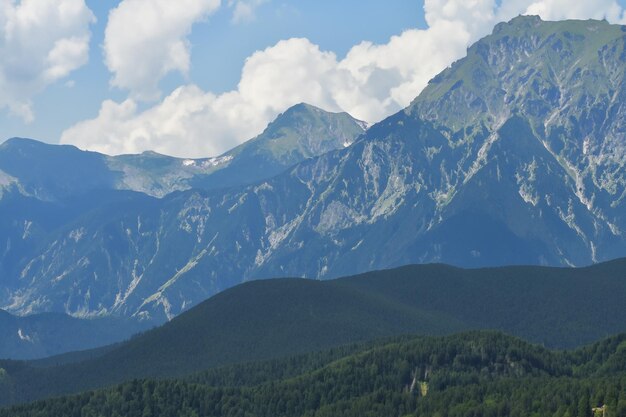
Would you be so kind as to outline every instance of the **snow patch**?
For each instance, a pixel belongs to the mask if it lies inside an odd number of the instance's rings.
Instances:
[[[591,142],[589,137],[587,137],[584,139],[583,146],[583,155],[587,155],[589,152],[591,146]]]
[[[363,239],[361,239],[357,244],[353,246],[350,250],[353,251],[359,248],[362,243],[363,243]]]
[[[21,328],[19,328],[17,334],[18,332],[18,338],[19,336],[20,340],[32,343],[34,343],[33,339],[29,336],[26,334],[25,334]]]
[[[216,167],[224,164],[231,161],[234,157],[231,155],[227,155],[225,156],[210,158],[202,162],[202,166],[205,168],[212,167]]]
[[[597,250],[595,245],[594,242],[590,242],[591,254],[592,260],[595,264],[596,263],[598,262],[597,255]]]

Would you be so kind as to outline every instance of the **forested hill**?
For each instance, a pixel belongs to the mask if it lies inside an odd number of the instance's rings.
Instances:
[[[254,416],[258,417],[395,416],[491,416],[496,417],[549,416],[590,417],[594,416],[615,417],[626,415],[626,335],[617,336],[572,352],[554,351],[494,332],[473,332],[454,336],[405,338],[336,358],[339,351],[318,353],[279,361],[233,366],[197,375],[193,379],[164,381],[136,380],[113,388],[1,410],[0,417],[69,416],[124,416],[128,417],[161,416]]]
[[[316,351],[346,344],[405,334],[438,335],[477,329],[497,329],[549,347],[577,347],[626,330],[626,259],[584,268],[509,267],[467,270],[443,265],[420,265],[373,272],[331,281],[317,281],[298,279],[278,279],[249,282],[219,294],[176,318],[164,326],[134,338],[96,357],[74,361],[63,358],[56,367],[52,359],[45,368],[27,363],[0,361],[8,385],[0,386],[0,404],[18,403],[108,386],[135,378],[176,377],[223,365],[261,360]]]

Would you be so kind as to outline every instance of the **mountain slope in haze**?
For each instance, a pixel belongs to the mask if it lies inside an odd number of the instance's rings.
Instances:
[[[193,160],[170,157],[149,152],[138,155],[107,156],[93,152],[83,152],[72,146],[49,145],[32,140],[15,138],[0,144],[0,297],[6,301],[2,303],[8,310],[24,315],[34,312],[57,311],[80,317],[116,314],[120,305],[133,290],[133,283],[141,279],[145,266],[140,263],[157,246],[152,240],[141,254],[132,253],[143,242],[126,234],[135,229],[150,236],[151,221],[142,223],[142,218],[158,216],[159,211],[146,195],[160,197],[174,191],[191,188],[216,189],[255,182],[274,175],[305,159],[347,146],[364,132],[365,125],[344,113],[330,113],[306,104],[299,104],[285,111],[260,135],[219,157]],[[81,281],[89,280],[82,269],[88,267],[96,269],[89,275],[98,283],[86,285],[75,283],[69,284],[75,293],[65,300],[65,309],[49,308],[48,298],[55,298],[54,294],[44,294],[26,308],[19,299],[9,295],[21,287],[33,285],[29,275],[40,265],[54,275],[48,284],[61,289],[77,275]],[[97,251],[96,259],[87,256],[48,263],[60,250],[46,248],[45,242],[61,242],[65,249],[72,248],[72,257],[84,251]],[[101,228],[90,235],[90,226],[104,219],[114,218],[121,211],[136,214],[130,224]],[[127,266],[115,271],[104,271],[98,268],[113,264]],[[83,302],[88,293],[98,296],[93,305]],[[32,288],[21,294],[29,300],[37,290]],[[119,231],[127,236],[112,236],[111,231]],[[58,274],[51,272],[60,267],[66,270]],[[136,256],[137,263],[124,256]],[[101,238],[101,245],[92,244]]]
[[[68,352],[90,349],[124,340],[141,331],[148,329],[145,325],[128,319],[108,318],[89,320],[73,318],[69,316],[57,313],[45,313],[22,317],[13,316],[0,309],[0,358],[20,360],[41,358]]]
[[[228,161],[224,168],[215,171],[206,178],[197,178],[189,183],[193,188],[216,188],[214,184],[229,186],[257,183],[274,176],[307,159],[322,155],[328,152],[349,147],[366,129],[366,123],[353,119],[348,113],[330,113],[310,105],[302,103],[290,108],[276,118],[260,135],[224,154],[220,158]]]
[[[93,152],[84,152],[72,146],[64,145],[50,145],[30,139],[12,138],[0,144],[0,190],[17,190],[22,194],[36,198],[43,201],[52,201],[79,194],[95,189],[109,189],[114,187],[117,175],[109,170],[103,155]]]
[[[94,152],[82,151],[70,145],[50,145],[29,139],[11,138],[0,145],[0,190],[14,188],[26,195],[46,201],[61,201],[69,196],[76,196],[93,190],[114,189],[135,191],[158,197],[177,191],[193,188],[212,189],[252,183],[271,177],[304,160],[334,150],[346,147],[365,131],[365,124],[344,113],[330,113],[310,105],[302,103],[288,109],[271,123],[263,133],[218,157],[198,159],[188,159],[171,157],[152,152],[145,152],[139,155],[110,156]]]
[[[162,196],[176,190],[185,190],[190,188],[213,189],[244,185],[258,182],[271,177],[306,159],[348,146],[366,130],[366,124],[355,119],[346,113],[330,113],[310,105],[302,103],[290,108],[280,115],[258,136],[217,157],[200,159],[183,159],[169,157],[151,152],[145,152],[140,155],[124,155],[106,158],[111,170],[123,172],[123,177],[118,187],[138,191],[157,196]]]
[[[428,122],[445,135],[450,148],[471,149],[476,158],[466,158],[463,152],[453,159],[448,158],[445,163],[452,168],[446,198],[437,208],[443,217],[467,217],[469,213],[481,213],[498,222],[532,246],[532,240],[542,246],[543,258],[529,257],[529,261],[581,265],[611,258],[624,251],[623,232],[626,226],[623,201],[626,190],[626,173],[624,169],[626,97],[624,83],[626,61],[625,26],[610,25],[604,21],[576,21],[544,22],[537,17],[520,17],[507,24],[499,24],[492,35],[478,42],[468,50],[468,56],[437,76],[406,110],[407,114]],[[484,199],[497,200],[495,204],[484,205]]]
[[[626,64],[624,27],[597,21],[544,22],[535,17],[520,17],[496,27],[493,34],[470,46],[467,56],[436,77],[409,107],[370,128],[350,146],[305,160],[267,180],[247,186],[207,190],[190,190],[173,193],[146,208],[130,200],[104,215],[84,216],[42,240],[35,254],[13,261],[12,276],[24,276],[2,299],[0,304],[13,312],[52,310],[78,314],[118,314],[160,321],[171,318],[209,296],[252,278],[291,277],[328,278],[414,263],[442,262],[462,266],[491,266],[517,264],[585,265],[626,255],[626,230],[624,149],[626,110],[624,79]],[[107,289],[94,277],[115,277]],[[79,231],[90,239],[72,240]]]
[[[138,336],[96,357],[80,362],[64,359],[61,366],[33,367],[27,363],[1,362],[0,367],[6,370],[12,388],[2,391],[6,401],[23,401],[99,387],[139,377],[171,377],[225,364],[264,359],[313,351],[344,344],[409,333],[440,334],[472,329],[497,329],[552,347],[572,347],[591,342],[605,336],[626,330],[626,312],[624,306],[626,259],[579,269],[535,267],[514,267],[468,270],[441,265],[410,266],[329,281],[294,279],[278,279],[246,283],[219,294],[180,315],[161,327]]]
[[[112,388],[0,410],[1,416],[66,415],[74,411],[81,414],[143,416],[147,414],[180,416],[199,415],[226,416],[236,414],[263,416],[338,416],[441,415],[459,416],[476,415],[510,416],[537,415],[594,415],[592,408],[598,409],[598,414],[621,416],[626,411],[624,335],[615,336],[574,352],[554,351],[494,332],[472,332],[448,337],[408,337],[351,351],[346,349],[343,357],[336,358],[336,352],[325,352],[263,363],[253,363],[219,369],[184,380],[137,380]]]

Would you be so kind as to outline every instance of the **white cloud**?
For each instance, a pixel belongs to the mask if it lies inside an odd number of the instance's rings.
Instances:
[[[121,103],[104,101],[97,117],[77,124],[63,133],[61,143],[74,143],[81,147],[112,154],[140,152],[147,149],[176,156],[207,156],[216,155],[259,133],[272,118],[289,106],[304,101],[330,109],[339,110],[329,88],[336,71],[337,62],[334,54],[320,51],[318,47],[305,39],[291,39],[254,54],[246,60],[238,90],[219,95],[204,92],[194,85],[180,87],[157,105],[140,113],[134,100],[129,99]]]
[[[345,82],[333,91],[340,107],[357,117],[370,122],[378,120],[406,106],[426,85],[429,80],[464,52],[470,36],[466,28],[457,26],[446,21],[438,21],[427,30],[409,30],[393,38],[385,45],[375,45],[369,42],[361,43],[350,50],[345,59],[338,63],[338,68],[347,71],[349,77],[344,77]]]
[[[96,119],[83,122],[78,124],[63,134],[62,143],[75,143],[87,137],[81,144],[88,144],[89,149],[96,149],[107,154],[133,153],[148,149],[152,149],[162,153],[181,156],[193,154],[198,155],[213,155],[219,152],[211,138],[216,135],[226,142],[237,121],[226,112],[215,111],[228,102],[227,97],[222,97],[222,103],[218,102],[215,96],[205,93],[195,86],[191,85],[178,88],[161,103],[142,113],[138,113],[136,103],[131,99],[118,103],[108,100],[103,103]]]
[[[542,19],[547,20],[578,19],[606,19],[611,22],[616,23],[624,22],[624,11],[617,1],[613,0],[576,1],[566,0],[544,0],[540,1],[528,0],[505,0],[498,14],[499,20],[506,20],[519,14],[530,15],[539,15]]]
[[[34,119],[31,100],[33,96],[42,91],[49,85],[66,76],[86,63],[88,58],[90,34],[89,25],[96,19],[83,0],[0,0],[0,87],[0,109],[7,108],[28,123]]]
[[[255,19],[255,12],[256,8],[269,0],[229,0],[228,5],[234,8],[233,13],[233,17],[232,19],[234,23],[238,23],[243,22],[250,21]]]
[[[190,66],[190,45],[187,39],[195,22],[202,21],[219,8],[221,0],[123,0],[115,9],[111,10],[105,32],[104,49],[106,66],[114,74],[111,82],[113,86],[128,90],[134,98],[144,100],[154,100],[160,96],[159,81],[170,72],[179,72],[186,76]]]
[[[353,47],[344,59],[338,59],[334,53],[325,51],[305,39],[290,39],[255,53],[246,60],[237,89],[220,95],[204,92],[194,85],[178,88],[162,102],[143,112],[137,110],[136,102],[129,100],[122,103],[104,102],[97,118],[80,123],[63,133],[62,142],[114,154],[139,152],[148,149],[179,156],[213,156],[223,152],[260,132],[278,113],[299,102],[307,102],[331,111],[344,110],[363,120],[374,122],[408,105],[437,73],[465,54],[467,46],[491,31],[494,24],[521,14],[540,13],[544,19],[603,17],[616,21],[624,18],[622,9],[614,0],[597,0],[592,4],[574,5],[565,0],[503,0],[499,6],[495,0],[425,0],[425,15],[428,28],[407,30],[381,46],[367,41]]]

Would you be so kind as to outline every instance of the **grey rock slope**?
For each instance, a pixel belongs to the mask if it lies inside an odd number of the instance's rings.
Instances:
[[[212,294],[249,279],[283,276],[332,277],[409,263],[442,262],[465,266],[485,266],[511,264],[583,265],[626,255],[625,169],[626,117],[624,78],[626,63],[624,27],[596,21],[543,22],[536,17],[522,17],[496,27],[493,34],[473,45],[464,58],[435,78],[408,108],[374,126],[349,147],[303,161],[279,175],[251,185],[222,189],[181,191],[156,201],[137,194],[117,202],[104,212],[92,211],[67,223],[65,228],[44,241],[34,255],[15,264],[19,280],[6,295],[2,305],[13,311],[64,311],[76,315],[115,314],[160,320],[170,318]]]
[[[99,303],[96,310],[89,304],[76,307],[83,300],[101,292],[119,291],[120,285],[139,279],[129,247],[129,234],[114,240],[109,229],[102,230],[100,235],[88,236],[82,223],[89,225],[115,217],[120,210],[140,211],[154,215],[159,211],[155,197],[161,197],[175,191],[197,188],[208,190],[240,186],[270,177],[306,159],[350,145],[365,129],[365,124],[344,113],[330,113],[306,104],[299,104],[285,111],[259,136],[216,158],[194,159],[180,159],[149,152],[138,155],[109,156],[80,150],[71,146],[48,145],[34,140],[15,138],[0,144],[0,297],[5,300],[8,308],[21,314],[49,311],[45,303],[25,301],[31,297],[21,291],[36,292],[30,271],[40,266],[39,273],[54,274],[62,269],[61,273],[50,277],[52,286],[73,285],[73,295],[67,299],[64,307],[51,309],[79,316],[92,316],[108,312],[112,307]],[[87,279],[93,279],[98,285],[82,287],[79,283],[70,284],[73,274],[82,274],[87,264],[96,269]],[[99,250],[95,258],[75,258],[76,254],[86,251]],[[131,265],[113,273],[113,265],[121,266],[129,261]],[[140,224],[141,216],[135,219],[136,228],[148,227]],[[144,255],[154,249],[149,245],[141,250]],[[64,245],[50,253],[50,245]],[[70,258],[60,254],[64,250],[70,251]],[[134,248],[144,243],[137,239]],[[121,293],[119,302],[123,302],[126,296]]]

